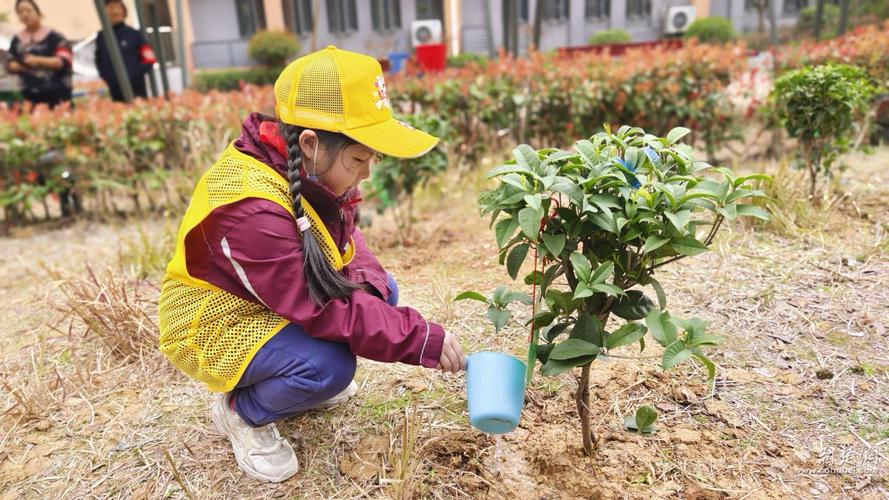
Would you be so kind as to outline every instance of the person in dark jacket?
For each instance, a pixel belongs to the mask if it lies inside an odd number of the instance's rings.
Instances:
[[[141,32],[129,26],[125,22],[127,15],[127,9],[122,0],[105,0],[105,6],[106,12],[115,34],[120,50],[127,75],[130,81],[134,97],[148,97],[145,79],[145,75],[149,73],[156,61],[155,55],[152,48],[146,41]],[[95,64],[101,77],[108,86],[112,99],[118,102],[124,101],[124,97],[115,73],[111,57],[102,32],[98,31],[95,55]]]
[[[16,13],[25,29],[14,36],[9,49],[10,60],[7,64],[8,71],[19,75],[22,93],[26,100],[35,104],[42,103],[52,107],[63,102],[70,102],[72,97],[72,51],[69,43],[61,34],[42,25],[42,13],[34,0],[17,0],[15,6]]]

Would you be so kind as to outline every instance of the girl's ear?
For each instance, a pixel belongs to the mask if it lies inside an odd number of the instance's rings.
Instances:
[[[299,143],[303,158],[310,161],[314,164],[315,160],[314,155],[317,150],[317,147],[319,138],[315,131],[311,130],[303,130],[299,138]]]

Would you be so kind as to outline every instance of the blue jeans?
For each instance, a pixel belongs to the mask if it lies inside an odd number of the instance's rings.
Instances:
[[[265,343],[253,358],[233,391],[235,402],[235,409],[245,422],[253,426],[260,426],[307,411],[344,390],[353,379],[356,368],[356,358],[350,351],[347,344],[310,337],[301,326],[290,323]],[[388,285],[391,293],[387,303],[393,306],[397,305],[398,289],[393,277],[389,275]]]

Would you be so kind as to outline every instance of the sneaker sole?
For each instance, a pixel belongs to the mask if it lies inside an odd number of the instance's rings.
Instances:
[[[230,435],[224,422],[224,417],[219,415],[220,409],[217,409],[218,404],[214,401],[210,409],[209,415],[216,428],[222,435],[228,439],[232,446],[235,459],[241,470],[250,478],[266,482],[271,482],[275,483],[287,480],[298,472],[298,462],[296,470],[286,476],[278,477],[265,476],[254,470],[239,457],[243,454],[243,450]],[[221,404],[225,404],[223,399]]]

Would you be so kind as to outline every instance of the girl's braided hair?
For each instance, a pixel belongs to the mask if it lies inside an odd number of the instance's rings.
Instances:
[[[317,303],[322,305],[331,300],[341,298],[349,298],[355,290],[363,288],[359,285],[350,281],[332,267],[311,230],[307,229],[302,234],[305,257],[304,264],[306,279],[311,297]],[[306,129],[301,127],[282,123],[282,135],[286,138],[287,148],[287,172],[293,209],[297,219],[305,215],[301,202],[301,180],[300,173],[303,162],[303,158],[299,143],[300,134]],[[355,141],[342,134],[320,130],[315,130],[319,143],[332,157],[336,157],[341,150]]]

